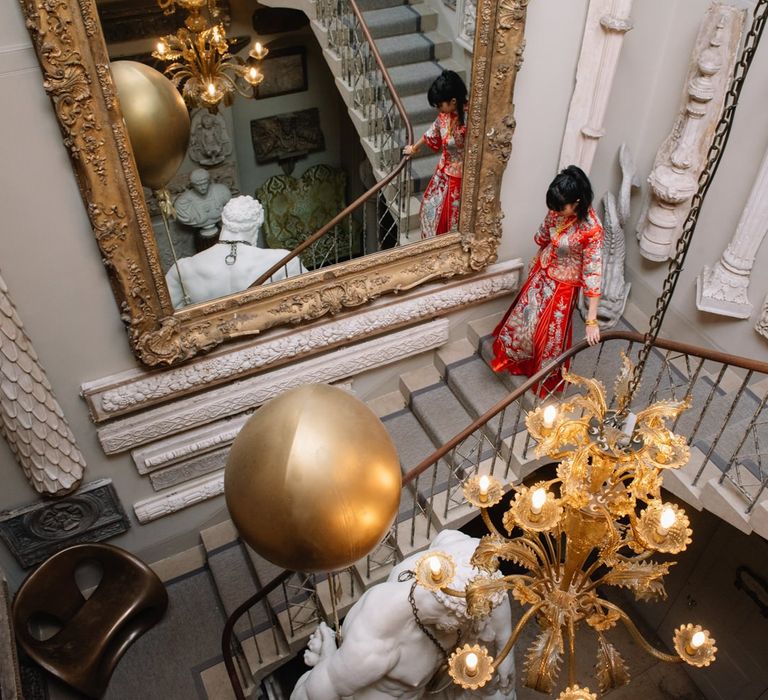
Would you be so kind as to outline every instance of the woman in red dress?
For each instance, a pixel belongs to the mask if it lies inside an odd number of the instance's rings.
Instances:
[[[467,88],[460,76],[453,71],[446,70],[432,83],[427,95],[429,104],[438,109],[438,114],[434,123],[416,143],[405,147],[403,151],[405,155],[415,154],[424,143],[434,151],[443,151],[435,172],[424,193],[420,210],[421,238],[425,239],[458,229],[464,146],[466,133],[465,112],[467,97]]]
[[[580,288],[590,301],[586,323],[586,338],[590,345],[596,344],[600,337],[597,316],[602,270],[603,227],[591,206],[593,195],[591,185],[585,173],[578,166],[571,165],[559,173],[550,185],[545,199],[549,211],[534,238],[540,249],[532,264],[526,281],[512,305],[494,332],[492,368],[497,371],[506,370],[515,375],[531,376],[571,346],[572,314]],[[539,390],[544,393],[555,388],[560,381],[560,373],[554,373]]]

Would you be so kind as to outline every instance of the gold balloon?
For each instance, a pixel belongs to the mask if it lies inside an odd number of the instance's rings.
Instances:
[[[320,384],[304,386],[287,392],[265,404],[247,422],[233,443],[225,472],[224,490],[230,514],[243,539],[264,558],[283,568],[308,572],[338,570],[349,566],[372,551],[388,532],[398,511],[402,481],[398,455],[382,423],[365,404],[341,389]]]
[[[190,117],[182,97],[170,81],[160,72],[144,64],[133,61],[116,61],[111,63],[111,68],[142,185],[155,190],[165,187],[177,171],[184,159],[190,135]]]

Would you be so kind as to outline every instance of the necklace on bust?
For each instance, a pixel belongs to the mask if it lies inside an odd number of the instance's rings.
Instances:
[[[243,244],[249,246],[254,246],[252,242],[245,240],[219,240],[216,244],[226,244],[230,245],[230,252],[225,258],[225,263],[230,266],[235,264],[237,257],[237,244]]]

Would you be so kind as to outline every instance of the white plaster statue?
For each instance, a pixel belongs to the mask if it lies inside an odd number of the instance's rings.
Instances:
[[[714,1],[708,9],[697,38],[686,83],[682,106],[672,131],[659,148],[652,171],[648,178],[651,189],[648,206],[640,218],[637,232],[641,254],[651,261],[664,261],[672,257],[701,174],[720,114],[738,49],[747,10]]]
[[[413,568],[423,552],[407,558],[393,569],[386,582],[370,587],[350,610],[342,626],[342,643],[337,647],[334,632],[322,622],[311,638],[303,659],[312,669],[299,678],[290,700],[337,700],[351,698],[355,700],[416,699],[427,695],[445,700],[475,697],[515,699],[515,675],[513,652],[501,664],[493,680],[477,691],[466,691],[451,683],[438,693],[427,692],[427,685],[445,662],[443,654],[418,625],[409,600],[414,579],[398,580],[400,574]],[[412,591],[420,620],[449,655],[457,647],[457,637],[461,631],[461,644],[479,642],[495,657],[511,635],[510,603],[507,594],[499,594],[492,612],[486,619],[475,623],[467,614],[465,600],[416,586]],[[454,530],[445,530],[438,534],[429,549],[450,554],[458,565],[452,587],[461,589],[473,577],[480,573],[468,564],[480,540]]]
[[[232,142],[226,127],[226,122],[221,114],[213,114],[206,110],[198,110],[192,118],[190,143],[188,153],[191,160],[199,164],[211,166],[220,164],[232,154]]]
[[[629,218],[631,188],[638,186],[634,161],[626,144],[622,144],[619,151],[619,160],[622,173],[622,179],[618,198],[611,192],[607,192],[603,198],[604,213],[603,217],[604,231],[604,240],[602,260],[602,277],[601,294],[597,314],[601,328],[608,329],[615,326],[624,312],[631,285],[625,279],[625,257],[626,253],[625,226]],[[588,299],[581,293],[579,302],[582,317],[586,318],[588,307]]]
[[[768,152],[766,152],[747,202],[743,210],[735,233],[719,259],[712,268],[705,266],[697,278],[697,309],[708,312],[743,319],[750,318],[754,307],[749,299],[748,291],[752,269],[761,244],[768,231]]]
[[[264,220],[264,212],[260,202],[247,195],[233,198],[224,206],[221,216],[223,225],[220,237],[215,245],[193,256],[179,259],[167,273],[166,280],[174,308],[235,293],[246,289],[262,274],[288,254],[285,249],[258,248],[258,235]],[[297,257],[271,276],[271,281],[277,281],[306,271]]]
[[[232,198],[232,193],[226,185],[219,183],[211,183],[209,173],[205,169],[199,168],[192,171],[190,175],[190,187],[182,192],[174,202],[176,220],[183,224],[201,229],[200,233],[205,238],[210,238],[216,235],[224,206]]]
[[[604,134],[604,120],[625,35],[633,27],[630,16],[633,0],[590,0],[576,75],[576,83],[571,100],[561,151],[559,170],[575,163],[587,173],[590,171],[599,140]]]

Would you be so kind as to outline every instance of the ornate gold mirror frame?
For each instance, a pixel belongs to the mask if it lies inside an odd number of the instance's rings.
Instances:
[[[494,262],[501,233],[500,182],[510,151],[514,125],[512,98],[515,79],[522,62],[523,36],[528,0],[479,0],[478,7],[459,232],[374,254],[300,276],[180,310],[174,310],[169,297],[138,175],[109,67],[109,60],[94,0],[20,0],[44,76],[44,86],[53,103],[95,235],[127,328],[132,348],[139,359],[148,366],[177,364],[230,339],[251,335],[279,325],[301,323],[366,303],[383,294],[407,291],[425,282],[469,274]]]

